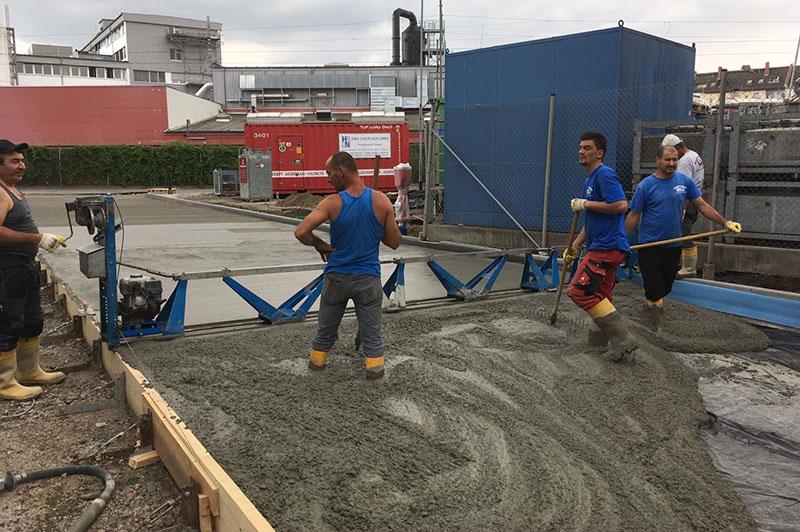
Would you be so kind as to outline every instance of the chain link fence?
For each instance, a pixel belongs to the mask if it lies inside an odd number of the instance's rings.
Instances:
[[[569,206],[570,198],[582,197],[586,174],[578,164],[579,136],[586,131],[598,131],[609,140],[604,163],[616,170],[629,199],[639,181],[656,170],[656,153],[665,134],[677,134],[691,150],[696,151],[705,162],[704,197],[711,203],[718,109],[716,100],[695,92],[692,81],[609,91],[562,95],[503,104],[447,107],[443,195],[444,223],[501,228],[523,227],[543,245],[548,245],[546,232],[568,232],[573,216]],[[727,218],[742,223],[742,235],[723,238],[724,243],[800,248],[800,105],[728,98],[724,110],[724,128],[715,208]],[[696,233],[714,229],[702,215],[693,228]],[[548,176],[548,135],[552,138]],[[549,126],[552,97],[553,101],[552,131]]]

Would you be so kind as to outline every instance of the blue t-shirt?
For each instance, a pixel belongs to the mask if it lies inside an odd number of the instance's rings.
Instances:
[[[342,207],[338,216],[330,225],[330,242],[335,251],[329,256],[325,272],[337,272],[347,274],[367,274],[380,277],[381,269],[379,258],[379,247],[383,233],[383,224],[378,221],[373,210],[372,188],[365,188],[364,192],[359,197],[353,197],[345,191],[338,192],[342,202]]]
[[[641,181],[636,190],[630,206],[631,210],[642,213],[639,230],[639,243],[647,243],[680,237],[682,233],[682,221],[684,201],[697,199],[701,194],[693,179],[684,174],[676,172],[670,179],[661,179],[652,174]],[[681,243],[666,244],[664,247],[680,247]]]
[[[615,214],[607,214],[586,210],[585,233],[588,250],[618,250],[626,252],[630,251],[625,228],[625,213]],[[626,199],[619,178],[613,169],[604,165],[599,165],[586,179],[584,190],[584,196],[586,200],[614,203]]]

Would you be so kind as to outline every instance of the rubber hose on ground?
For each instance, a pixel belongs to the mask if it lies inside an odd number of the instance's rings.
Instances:
[[[7,491],[11,491],[17,485],[38,480],[66,475],[89,475],[101,478],[105,483],[105,487],[101,495],[93,501],[68,530],[68,532],[85,532],[102,512],[115,489],[115,482],[107,470],[98,467],[86,465],[74,465],[40,470],[13,475],[9,470],[5,476],[2,488]]]

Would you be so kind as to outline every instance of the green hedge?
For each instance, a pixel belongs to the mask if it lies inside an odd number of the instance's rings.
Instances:
[[[128,187],[135,186],[146,187],[167,186],[170,174],[173,186],[212,186],[214,169],[238,169],[238,147],[225,145],[194,145],[178,142],[169,144],[160,146],[108,146],[42,147],[32,146],[26,153],[27,170],[25,176],[25,185],[70,186],[113,186]]]

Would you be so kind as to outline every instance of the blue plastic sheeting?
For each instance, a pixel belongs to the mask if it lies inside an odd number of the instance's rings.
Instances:
[[[800,301],[795,301],[697,283],[676,280],[669,296],[673,298],[705,308],[761,321],[800,329]],[[637,276],[634,280],[637,284],[642,284],[641,276]]]
[[[446,61],[447,143],[525,228],[541,229],[547,144],[550,94],[556,94],[556,100],[548,228],[555,231],[569,231],[572,220],[568,199],[580,195],[586,175],[576,161],[580,133],[590,130],[602,132],[609,142],[605,163],[616,169],[626,190],[631,189],[634,120],[686,120],[691,109],[695,49],[633,30],[616,28],[450,54]],[[513,223],[447,150],[445,154],[445,223],[513,228]]]

